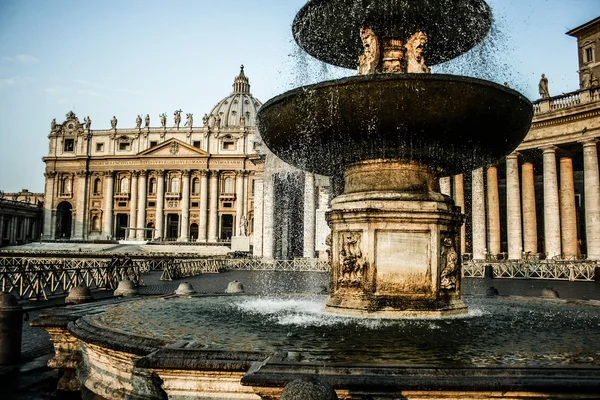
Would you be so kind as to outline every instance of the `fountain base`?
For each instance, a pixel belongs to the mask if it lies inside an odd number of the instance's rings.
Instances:
[[[345,185],[344,193],[333,200],[328,218],[331,229],[331,287],[327,305],[329,311],[376,316],[442,316],[466,313],[467,308],[460,298],[460,261],[459,230],[464,218],[451,199],[439,193],[439,181],[436,171],[426,165],[411,161],[393,159],[362,161],[351,165],[344,170]]]

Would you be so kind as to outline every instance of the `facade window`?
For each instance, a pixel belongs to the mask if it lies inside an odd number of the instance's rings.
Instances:
[[[193,194],[197,194],[200,193],[200,182],[198,178],[194,178],[192,182],[192,192]]]
[[[129,180],[127,177],[123,177],[120,182],[119,187],[119,193],[129,193]]]
[[[99,217],[99,216],[96,215],[92,217],[92,231],[99,232],[101,231],[101,221]]]
[[[150,148],[154,147],[158,145],[158,142],[156,141],[150,141]]]
[[[151,201],[149,202],[148,203],[148,207],[154,207],[156,206],[156,202],[152,201]]]
[[[230,202],[224,202],[223,205],[224,208],[230,208],[232,207],[232,203]]]
[[[74,139],[64,139],[63,147],[63,151],[66,152],[74,152]]]
[[[70,177],[65,177],[61,182],[61,194],[66,195],[71,194],[72,192],[72,181]]]
[[[103,152],[104,150],[104,143],[96,143],[96,151],[99,152]]]
[[[171,177],[171,178],[169,181],[169,188],[168,192],[173,193],[179,193],[180,183],[180,181],[178,177]]]
[[[594,61],[593,49],[591,46],[584,49],[584,62],[586,63],[590,63]]]
[[[223,182],[223,193],[228,194],[233,193],[233,179],[230,177],[226,177]]]
[[[197,148],[201,148],[201,141],[193,141],[193,147]]]
[[[102,193],[102,182],[100,178],[96,178],[94,181],[93,188],[93,193],[97,195]]]
[[[118,202],[118,207],[127,207],[127,202]]]
[[[156,194],[156,180],[155,178],[151,178],[148,185],[149,189],[149,193],[152,194]]]
[[[119,142],[119,151],[129,151],[131,148],[131,144],[128,142]]]
[[[223,149],[226,150],[235,150],[235,142],[231,141],[224,141],[223,144]]]
[[[192,207],[199,207],[199,202],[192,202],[191,205],[192,203]]]

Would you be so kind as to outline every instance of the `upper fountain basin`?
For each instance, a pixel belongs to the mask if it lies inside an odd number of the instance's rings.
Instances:
[[[435,65],[452,59],[468,51],[480,42],[487,34],[491,25],[491,10],[484,0],[310,0],[298,13],[293,24],[293,34],[298,45],[315,58],[337,66],[355,69],[358,64],[358,57],[364,51],[359,33],[361,27],[370,27],[378,37],[398,39],[404,42],[414,33],[420,31],[428,35],[428,41],[423,53],[428,66]]]
[[[305,170],[324,175],[334,175],[350,164],[362,160],[394,158],[420,162],[441,170],[447,174],[463,173],[497,161],[515,149],[529,131],[533,115],[532,103],[515,90],[487,81],[468,77],[436,74],[378,74],[357,76],[324,82],[291,90],[270,100],[261,107],[258,114],[259,131],[267,147],[284,161]]]

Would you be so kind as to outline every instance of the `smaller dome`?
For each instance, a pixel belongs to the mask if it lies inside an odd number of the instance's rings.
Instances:
[[[259,100],[254,98],[250,92],[250,86],[248,78],[244,75],[244,67],[242,64],[239,75],[234,80],[232,93],[214,106],[209,115],[209,126],[213,128],[220,125],[221,128],[230,127],[249,126],[256,127],[256,117],[258,110],[262,104]]]

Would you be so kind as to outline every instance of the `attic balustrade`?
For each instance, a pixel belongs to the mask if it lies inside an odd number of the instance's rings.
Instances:
[[[593,87],[591,88],[587,88],[568,93],[564,93],[560,95],[538,100],[533,103],[535,115],[556,111],[576,106],[583,105],[600,101],[600,87]]]

